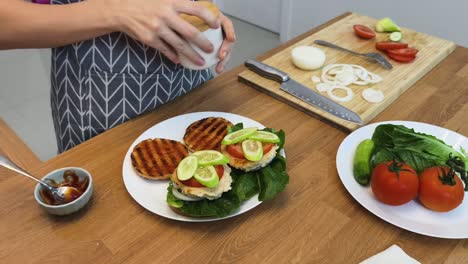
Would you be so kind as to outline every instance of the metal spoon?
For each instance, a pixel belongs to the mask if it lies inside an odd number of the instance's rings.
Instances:
[[[74,195],[82,192],[73,187],[66,186],[57,188],[52,186],[41,180],[40,180],[21,169],[6,157],[0,155],[0,166],[2,166],[25,176],[37,182],[49,190],[53,196],[53,197],[62,202],[66,203],[70,202],[74,200]]]

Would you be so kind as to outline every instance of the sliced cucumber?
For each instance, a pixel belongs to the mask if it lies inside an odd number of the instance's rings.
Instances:
[[[197,169],[195,173],[194,178],[200,183],[205,186],[209,188],[212,188],[217,186],[219,182],[219,177],[214,166],[208,166],[206,167],[202,167]]]
[[[259,161],[262,159],[263,155],[263,147],[261,142],[254,140],[248,139],[242,142],[242,149],[244,153],[245,158],[250,161]]]
[[[391,33],[389,37],[391,41],[397,41],[395,42],[401,41],[402,37],[402,33],[400,32],[395,32]]]
[[[224,145],[228,145],[237,143],[247,138],[258,130],[257,128],[245,128],[232,133],[225,136],[221,143]]]
[[[226,156],[225,156],[220,152],[212,150],[204,150],[202,151],[198,151],[193,153],[192,155],[197,157],[198,159],[198,165],[202,166],[219,165],[227,164],[229,160]]]
[[[278,143],[280,142],[280,138],[275,134],[270,132],[264,131],[256,131],[256,132],[249,136],[248,138],[254,140],[262,142],[273,143]]]
[[[198,158],[195,156],[189,156],[185,158],[184,158],[179,164],[177,168],[177,176],[179,180],[184,181],[190,179],[195,173],[198,167]]]
[[[388,18],[384,18],[378,21],[376,25],[376,31],[379,32],[392,32],[401,31],[400,27],[394,23],[391,19],[387,17]]]

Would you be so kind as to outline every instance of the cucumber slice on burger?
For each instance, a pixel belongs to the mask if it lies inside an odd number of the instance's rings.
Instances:
[[[194,178],[201,184],[209,188],[212,188],[217,186],[219,182],[219,178],[215,168],[212,166],[208,166],[206,167],[202,167],[197,169],[195,173]]]
[[[278,143],[280,142],[280,138],[275,134],[270,132],[264,131],[257,131],[247,138],[261,142],[274,143]]]
[[[224,145],[228,145],[237,143],[247,138],[258,130],[257,128],[245,128],[229,134],[225,136],[221,143]]]
[[[225,156],[220,152],[212,150],[204,150],[202,151],[198,151],[193,153],[192,155],[197,157],[198,159],[198,164],[201,166],[220,165],[227,164],[229,160],[226,156]]]
[[[179,180],[184,181],[190,179],[195,173],[198,167],[198,158],[195,156],[189,156],[185,158],[184,158],[179,164],[177,168],[177,176]]]
[[[261,142],[254,140],[248,139],[242,142],[242,149],[244,153],[245,158],[250,161],[259,161],[262,159],[263,155],[263,147]]]

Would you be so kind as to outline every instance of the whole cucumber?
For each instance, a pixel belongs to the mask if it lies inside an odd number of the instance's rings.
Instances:
[[[374,142],[370,139],[366,139],[361,142],[358,146],[355,153],[353,167],[353,171],[354,177],[358,183],[362,185],[366,185],[370,182],[371,170],[370,160],[375,147]]]

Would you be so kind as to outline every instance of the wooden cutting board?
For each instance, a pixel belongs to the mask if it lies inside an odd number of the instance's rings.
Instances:
[[[352,85],[348,86],[355,92],[352,100],[341,104],[360,115],[365,125],[392,103],[410,87],[426,74],[455,49],[456,45],[452,42],[402,27],[403,42],[409,43],[409,47],[413,47],[419,50],[416,60],[411,63],[399,63],[389,59],[393,66],[393,70],[387,70],[378,64],[356,56],[326,47],[313,44],[314,40],[321,39],[358,52],[380,52],[375,49],[375,43],[379,41],[388,40],[389,33],[377,33],[377,37],[372,40],[364,40],[355,36],[352,26],[356,24],[362,24],[373,28],[378,20],[354,13],[317,32],[297,43],[264,60],[264,63],[286,72],[291,78],[316,91],[315,85],[311,80],[312,76],[321,77],[321,70],[305,71],[295,67],[292,63],[290,53],[293,48],[303,45],[309,45],[317,47],[324,51],[327,57],[326,64],[344,63],[361,65],[368,70],[381,76],[383,81],[373,85],[362,86]],[[300,100],[289,94],[280,90],[280,84],[264,78],[249,70],[245,70],[239,74],[239,80],[303,111],[346,130],[353,131],[361,126],[341,119],[340,119]],[[383,92],[386,99],[380,103],[370,103],[364,100],[361,94],[363,90],[370,87]],[[321,95],[328,96],[325,91]]]

